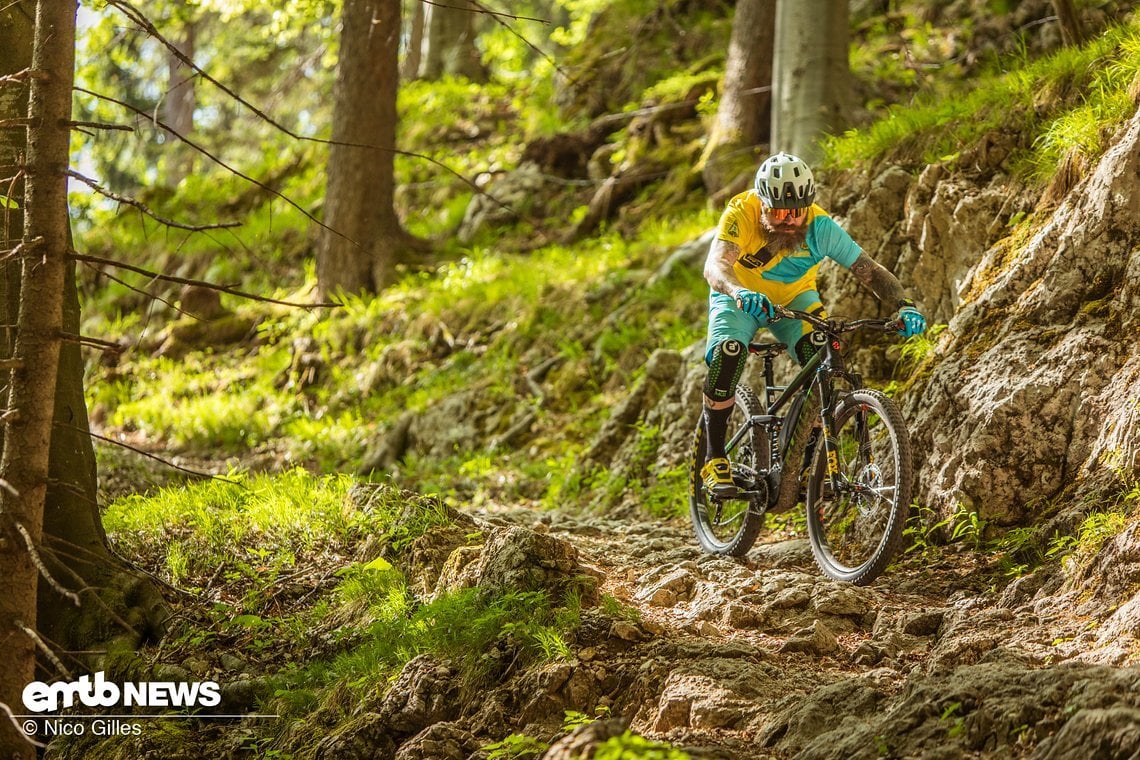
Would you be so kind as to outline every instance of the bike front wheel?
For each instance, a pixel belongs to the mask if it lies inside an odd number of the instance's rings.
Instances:
[[[736,392],[734,409],[729,423],[727,440],[737,442],[728,448],[727,455],[730,461],[734,480],[739,488],[738,497],[716,499],[708,493],[701,478],[701,470],[707,460],[707,440],[703,417],[698,420],[694,438],[690,476],[690,510],[696,536],[702,548],[712,554],[742,556],[752,547],[763,524],[763,512],[767,505],[767,482],[759,475],[763,442],[760,429],[753,427],[737,438],[737,434],[751,416],[763,413],[760,401],[747,385],[738,385]]]
[[[845,394],[836,409],[834,430],[828,444],[816,448],[806,499],[808,536],[815,559],[825,574],[832,578],[858,585],[868,585],[883,572],[901,546],[911,498],[913,471],[911,445],[901,412],[893,401],[880,392],[862,389]]]

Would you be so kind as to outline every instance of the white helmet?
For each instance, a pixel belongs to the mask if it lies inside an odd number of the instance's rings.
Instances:
[[[806,208],[814,202],[816,188],[811,170],[803,160],[791,154],[781,152],[766,159],[760,166],[755,177],[755,191],[768,208]]]

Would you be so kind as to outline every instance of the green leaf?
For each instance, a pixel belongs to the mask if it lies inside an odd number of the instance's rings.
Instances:
[[[10,209],[18,209],[20,208],[19,204],[16,200],[6,196],[0,194],[0,206]]]
[[[381,557],[378,557],[363,565],[363,568],[368,570],[385,571],[392,569],[392,565]]]
[[[267,625],[266,621],[259,616],[250,614],[235,616],[230,622],[230,626],[237,627],[243,627],[253,629]]]

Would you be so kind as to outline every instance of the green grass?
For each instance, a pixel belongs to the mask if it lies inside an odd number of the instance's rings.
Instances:
[[[1066,535],[1058,534],[1051,538],[1045,554],[1048,559],[1063,559],[1066,567],[1076,569],[1086,567],[1100,551],[1107,542],[1124,531],[1129,525],[1130,516],[1121,511],[1094,511],[1086,516],[1077,529],[1075,534]]]
[[[1106,135],[1135,109],[1137,100],[1137,77],[1140,72],[1140,22],[1113,28],[1083,47],[1063,49],[1047,57],[1007,72],[988,75],[967,92],[927,94],[917,96],[914,102],[890,107],[885,117],[866,129],[849,132],[826,141],[827,162],[842,167],[860,165],[882,157],[915,164],[955,160],[961,151],[994,131],[1028,134],[1028,139],[1009,163],[1042,183],[1052,176],[1070,150],[1092,157],[1103,149]]]
[[[209,656],[219,648],[260,663],[258,669],[269,676],[270,691],[265,706],[291,718],[257,740],[264,748],[287,753],[307,747],[312,736],[297,728],[314,719],[326,726],[349,720],[358,707],[381,700],[395,675],[413,658],[425,653],[457,667],[464,688],[476,688],[509,667],[571,658],[570,637],[580,623],[582,602],[573,588],[556,597],[541,590],[491,593],[475,588],[456,590],[425,603],[412,595],[402,572],[381,556],[363,562],[351,560],[366,539],[373,538],[399,556],[422,534],[450,523],[440,499],[420,496],[385,486],[365,485],[345,476],[316,477],[299,469],[276,476],[234,475],[230,482],[218,480],[121,499],[109,506],[104,521],[116,549],[135,557],[143,557],[170,581],[199,595],[200,603],[174,623],[161,657]],[[296,602],[283,606],[280,599],[300,578],[325,576]]]
[[[438,499],[412,495],[387,486],[374,486],[366,505],[350,493],[358,481],[344,474],[317,477],[299,468],[275,475],[236,474],[189,485],[164,488],[151,495],[130,495],[108,505],[103,517],[104,528],[120,551],[144,555],[160,552],[167,556],[172,573],[180,578],[209,576],[221,564],[224,568],[244,559],[265,564],[292,562],[295,555],[315,553],[330,546],[351,544],[366,535],[386,536],[397,548],[433,526],[448,522]],[[420,507],[404,515],[410,503]]]
[[[534,426],[541,445],[536,452],[489,451],[490,437],[442,459],[410,453],[397,473],[402,482],[469,499],[538,499],[566,474],[562,468],[602,425],[621,390],[636,382],[650,353],[657,348],[685,349],[702,335],[706,284],[691,267],[677,267],[650,288],[643,283],[674,248],[708,228],[714,215],[706,211],[648,224],[636,241],[613,234],[570,247],[551,246],[521,257],[477,248],[430,276],[412,275],[378,297],[348,299],[340,309],[302,310],[267,304],[242,305],[242,311],[258,320],[257,345],[217,351],[194,351],[177,360],[146,355],[147,344],[128,350],[113,370],[93,368],[86,387],[91,415],[111,429],[151,446],[199,455],[241,457],[254,450],[271,451],[283,459],[319,472],[356,471],[366,450],[406,412],[427,413],[459,389],[469,389],[475,413],[499,418],[501,432],[532,399],[520,394],[520,374],[551,357],[564,358],[543,381],[547,396]],[[162,319],[126,315],[88,326],[85,332],[134,341],[149,328],[152,335],[163,326]],[[297,338],[309,339],[322,362],[314,384],[302,387],[290,369]],[[456,467],[468,485],[456,486]],[[616,311],[622,319],[607,323]]]
[[[392,677],[412,659],[425,653],[458,666],[463,681],[474,688],[510,665],[570,658],[566,637],[579,623],[579,603],[572,594],[556,604],[545,592],[509,592],[493,595],[474,588],[448,593],[419,608],[407,603],[402,577],[383,570],[367,583],[367,598],[382,601],[370,607],[371,624],[363,631],[362,639],[345,652],[330,659],[306,663],[305,667],[278,675],[278,695],[268,707],[294,717],[313,710],[343,718],[363,704],[375,701],[386,692]],[[361,594],[361,590],[341,591],[342,595]],[[351,581],[358,587],[361,579]]]

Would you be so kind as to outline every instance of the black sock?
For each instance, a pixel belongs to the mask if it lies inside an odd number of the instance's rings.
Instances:
[[[730,406],[722,409],[713,409],[705,406],[704,412],[707,446],[707,460],[725,456],[725,441],[727,433],[728,422],[734,408]]]

